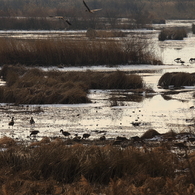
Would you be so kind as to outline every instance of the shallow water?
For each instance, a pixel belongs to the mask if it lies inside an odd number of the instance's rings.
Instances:
[[[34,105],[30,106],[26,105],[17,107],[1,104],[0,108],[1,116],[0,122],[1,136],[11,136],[20,140],[30,140],[30,130],[39,130],[40,132],[36,138],[40,140],[43,136],[56,137],[64,137],[60,132],[60,129],[70,132],[72,137],[76,134],[91,133],[91,139],[101,137],[104,133],[109,140],[119,135],[129,138],[136,135],[140,136],[147,130],[152,128],[162,133],[172,130],[179,131],[186,131],[190,130],[194,131],[194,127],[189,127],[190,122],[186,122],[186,119],[190,119],[194,117],[195,110],[189,107],[195,106],[195,102],[192,96],[194,92],[194,88],[181,90],[181,93],[171,95],[165,100],[162,95],[163,89],[159,89],[157,86],[159,78],[166,72],[195,72],[195,64],[190,64],[189,59],[195,56],[195,36],[189,33],[187,38],[182,41],[170,41],[158,42],[158,36],[159,30],[148,31],[143,30],[138,33],[148,34],[147,36],[152,37],[155,44],[156,53],[162,58],[164,65],[153,66],[149,65],[138,65],[111,67],[90,67],[63,68],[59,70],[64,71],[84,71],[88,69],[99,71],[110,71],[121,70],[129,73],[142,70],[142,73],[136,73],[142,76],[147,86],[151,86],[155,90],[156,94],[140,94],[139,98],[141,102],[129,101],[117,101],[118,106],[111,106],[111,101],[108,99],[113,95],[120,97],[124,96],[130,92],[120,92],[104,90],[90,90],[89,97],[93,102],[89,104],[66,105]],[[48,33],[55,37],[61,34],[69,36],[75,33],[79,36],[83,36],[84,31],[78,32],[73,32],[67,31],[61,32],[7,32],[0,31],[0,36],[8,36],[28,38],[31,35],[46,37]],[[177,25],[190,27],[192,21],[182,23],[170,21],[167,25],[172,26]],[[175,63],[174,59],[179,57],[186,62],[184,65]],[[8,123],[13,115],[15,122],[13,128],[8,126]],[[29,122],[31,115],[35,120],[35,126],[31,126]],[[44,112],[37,113],[33,110],[40,106]],[[133,126],[134,121],[141,124],[138,126]],[[45,68],[46,71],[52,68]],[[136,33],[132,31],[128,33]]]

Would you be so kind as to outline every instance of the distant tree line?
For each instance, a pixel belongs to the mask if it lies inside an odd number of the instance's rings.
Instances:
[[[48,16],[54,16],[59,15],[64,17],[70,19],[73,24],[70,28],[73,29],[100,28],[117,28],[119,23],[118,19],[127,18],[131,19],[126,23],[121,22],[125,28],[138,28],[151,23],[157,19],[194,19],[194,14],[195,2],[192,0],[185,1],[179,0],[168,1],[168,0],[120,0],[86,0],[86,1],[90,8],[102,8],[102,10],[94,14],[86,13],[82,0],[34,0],[0,0],[0,17],[2,18],[0,22],[0,29],[61,29],[66,28],[61,21],[52,21],[47,19]],[[21,18],[13,19],[13,17],[32,17],[29,19],[23,19]],[[36,17],[42,17],[41,19]],[[26,24],[30,22],[32,24]]]

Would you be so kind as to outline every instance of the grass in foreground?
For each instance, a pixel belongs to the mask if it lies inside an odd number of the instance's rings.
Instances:
[[[194,172],[194,166],[188,167],[189,164],[185,161],[178,160],[175,154],[165,147],[145,148],[141,149],[130,146],[122,149],[108,144],[101,147],[93,145],[85,146],[79,143],[68,147],[60,138],[51,141],[46,137],[35,146],[34,144],[28,147],[9,138],[5,137],[0,139],[0,146],[8,148],[0,153],[0,184],[2,187],[0,190],[0,194],[27,194],[31,195],[38,194],[64,194],[68,195],[77,194],[81,195],[92,194],[120,195],[125,194],[135,195],[146,194],[150,194],[154,195],[159,194],[169,194],[190,195],[194,193],[195,187],[189,172],[185,171],[178,173],[174,170],[186,170],[189,168]],[[194,165],[195,161],[192,152],[190,160],[191,165]]]

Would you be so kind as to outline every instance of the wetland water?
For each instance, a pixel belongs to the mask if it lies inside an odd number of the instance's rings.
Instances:
[[[147,130],[152,128],[162,133],[172,130],[179,131],[193,129],[195,128],[189,125],[194,123],[186,122],[186,119],[192,119],[194,116],[195,109],[190,109],[191,106],[195,106],[195,101],[192,96],[194,92],[193,86],[189,89],[182,89],[179,93],[163,98],[162,92],[167,90],[159,89],[157,86],[159,78],[166,72],[175,72],[179,71],[186,72],[195,72],[195,64],[190,64],[189,59],[195,57],[195,36],[189,31],[188,37],[181,41],[170,41],[158,42],[158,26],[156,26],[156,30],[150,31],[143,30],[138,33],[148,34],[147,36],[152,38],[154,42],[156,52],[161,58],[165,65],[152,66],[148,65],[108,67],[100,67],[64,68],[59,70],[64,71],[73,71],[77,70],[82,71],[89,69],[97,71],[109,71],[122,70],[128,73],[137,71],[143,78],[147,86],[151,86],[155,90],[156,94],[141,94],[136,98],[140,101],[130,101],[123,98],[124,97],[134,95],[127,91],[90,90],[89,97],[93,102],[89,104],[63,105],[37,105],[9,106],[2,103],[0,107],[1,117],[1,136],[11,136],[20,140],[30,140],[29,136],[31,130],[39,130],[40,132],[36,138],[40,140],[43,136],[56,137],[64,137],[60,132],[60,129],[70,132],[73,138],[75,133],[81,135],[84,133],[91,133],[91,139],[101,137],[104,133],[107,138],[114,138],[118,136],[125,136],[129,138],[136,135],[141,135]],[[21,32],[10,33],[0,32],[0,36],[11,35],[28,38],[29,34]],[[119,101],[117,101],[117,106],[111,106],[112,102],[108,99],[113,96],[119,97]],[[50,36],[59,36],[59,32],[52,33],[50,32],[45,32],[40,35],[45,38],[46,35],[51,34]],[[184,65],[175,63],[174,59],[179,57],[186,62]],[[11,116],[14,116],[15,122],[13,128],[8,126]],[[29,122],[31,116],[35,118],[35,126],[31,126]],[[178,24],[189,27],[192,23],[186,21]],[[40,106],[43,112],[33,112]],[[171,21],[166,25],[179,25]],[[138,122],[140,126],[133,126],[133,122]],[[76,33],[79,36],[85,32],[81,31]],[[75,32],[65,32],[69,35]],[[40,36],[36,32],[34,36]]]

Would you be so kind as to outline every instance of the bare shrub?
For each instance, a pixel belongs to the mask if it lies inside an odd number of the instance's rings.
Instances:
[[[143,139],[150,139],[156,136],[156,135],[160,135],[160,133],[153,129],[150,129],[146,131],[141,137]]]

